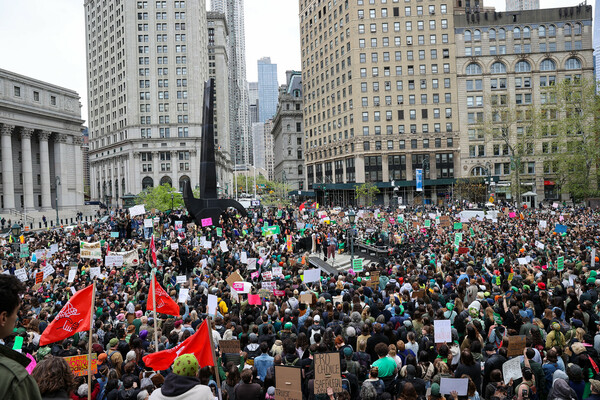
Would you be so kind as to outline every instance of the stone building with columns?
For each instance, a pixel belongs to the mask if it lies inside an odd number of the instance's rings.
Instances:
[[[38,212],[47,213],[48,219],[52,217],[51,209],[74,210],[80,208],[84,203],[82,144],[82,125],[79,96],[75,91],[0,69],[0,132],[1,136],[0,159],[0,208],[4,216],[22,213],[34,214]]]

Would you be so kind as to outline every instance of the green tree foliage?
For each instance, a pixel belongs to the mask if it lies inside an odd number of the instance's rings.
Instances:
[[[454,189],[454,193],[458,195],[462,199],[467,200],[473,202],[486,202],[487,189],[484,177],[465,177],[457,179],[456,184]]]
[[[182,194],[177,192],[170,184],[166,183],[160,186],[148,188],[137,195],[136,200],[136,204],[144,204],[146,210],[155,209],[164,212],[171,209],[172,204],[174,209],[179,209],[184,208],[184,204]],[[198,192],[194,191],[195,196],[198,197]]]
[[[368,207],[373,205],[376,195],[380,193],[380,191],[374,183],[370,182],[365,183],[360,185],[356,185],[355,188],[356,193],[355,198],[358,200],[362,200],[362,204]]]

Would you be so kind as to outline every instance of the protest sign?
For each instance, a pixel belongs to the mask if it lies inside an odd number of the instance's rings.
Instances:
[[[379,271],[372,271],[370,277],[370,279],[368,283],[371,288],[377,288],[379,285],[379,281],[380,275]]]
[[[502,364],[502,371],[505,385],[509,383],[512,378],[514,382],[515,381],[523,377],[522,372],[520,361],[520,357],[515,357]],[[523,352],[523,347],[521,350],[521,355]]]
[[[312,304],[313,297],[312,294],[308,293],[306,294],[304,294],[300,295],[300,302],[308,305]]]
[[[526,346],[526,335],[518,336],[508,336],[508,345],[507,352],[509,357],[521,355],[523,354],[523,350]]]
[[[93,280],[93,278],[98,276],[99,277],[101,273],[101,268],[99,267],[92,267],[89,269],[90,275],[90,276]]]
[[[440,381],[440,394],[450,394],[455,390],[459,396],[465,396],[467,395],[469,379],[467,378],[446,378],[442,377]]]
[[[80,258],[97,259],[101,259],[102,255],[101,242],[99,241],[90,243],[82,241],[80,241]]]
[[[188,297],[189,291],[189,289],[187,288],[181,288],[179,292],[178,301],[178,303],[186,303]]]
[[[186,275],[182,275],[180,276],[176,276],[176,284],[182,284],[186,283],[187,279]]]
[[[275,368],[275,375],[276,383],[275,400],[302,400],[301,373],[301,369],[293,367],[277,365]]]
[[[29,245],[27,244],[20,244],[20,258],[25,258],[29,257]]]
[[[329,387],[333,388],[333,393],[338,393],[342,391],[342,385],[340,365],[340,357],[339,353],[335,352],[333,353],[326,353],[314,354],[313,358],[315,375],[314,384],[314,394],[326,394]]]
[[[363,260],[361,259],[353,259],[352,262],[352,268],[354,272],[361,272],[364,270],[363,265]]]
[[[229,276],[226,280],[229,286],[232,286],[234,282],[240,282],[244,281],[237,271],[236,271],[229,275]]]
[[[47,265],[47,266],[42,269],[42,270],[44,274],[44,280],[51,276],[55,271],[55,270],[52,265]]]
[[[247,269],[251,271],[256,270],[257,266],[256,267],[257,261],[257,259],[255,258],[248,258],[247,261],[247,265],[248,265]]]
[[[239,354],[240,352],[240,341],[238,340],[221,340],[217,343],[222,353],[227,354]]]
[[[115,267],[119,267],[123,266],[124,261],[123,256],[119,255],[107,255],[105,258],[105,265],[108,266]]]
[[[244,264],[248,264],[247,252],[241,252],[240,255],[240,262]]]
[[[144,205],[136,205],[136,206],[129,208],[129,212],[131,217],[132,217],[145,214],[145,209]]]
[[[271,292],[273,292],[276,288],[276,282],[272,281],[264,281],[262,282],[261,283],[261,288],[265,289]]]
[[[452,342],[451,324],[451,320],[434,320],[434,343],[447,343]]]
[[[148,219],[144,219],[144,228],[152,228],[153,226],[153,219],[149,218]]]
[[[201,223],[202,227],[205,227],[213,225],[211,216],[207,218],[205,218],[201,219]]]
[[[283,268],[284,267],[273,267],[272,270],[272,276],[275,277],[283,277],[283,272],[282,274]]]
[[[557,272],[562,272],[564,269],[564,256],[562,256],[557,258],[557,263],[556,261],[557,269],[556,267]]]
[[[40,271],[36,273],[35,278],[36,279],[35,281],[36,285],[38,285],[42,283],[44,278],[44,272],[42,271]]]
[[[223,253],[228,252],[229,250],[227,244],[228,243],[224,240],[222,241],[220,241],[220,248]]]
[[[138,250],[134,249],[130,251],[114,252],[108,252],[108,256],[118,256],[122,257],[123,261],[122,266],[129,267],[139,266],[139,259]]]
[[[15,271],[15,275],[21,282],[25,282],[28,280],[26,268],[21,268],[16,270]]]
[[[320,281],[320,275],[321,271],[320,268],[315,268],[317,269],[312,269],[304,271],[304,283],[316,282]]]
[[[215,316],[217,308],[217,305],[218,299],[216,295],[209,294],[208,296],[207,313],[211,316]]]
[[[63,357],[69,366],[74,376],[87,376],[88,372],[89,364],[88,359],[88,355],[77,355],[79,356]],[[97,373],[97,354],[92,352],[91,357],[91,371],[92,375]]]
[[[252,287],[252,284],[248,282],[234,282],[232,286],[232,289],[237,292],[242,294],[247,293],[245,294],[249,293]]]
[[[259,305],[263,304],[261,302],[260,295],[256,294],[249,294],[248,297],[248,303],[251,305]]]
[[[567,227],[566,225],[556,224],[555,228],[555,232],[558,233],[566,233],[567,231]]]

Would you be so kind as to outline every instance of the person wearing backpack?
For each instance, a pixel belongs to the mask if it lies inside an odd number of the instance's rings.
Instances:
[[[552,330],[547,336],[546,341],[546,349],[550,349],[555,346],[564,347],[566,343],[564,334],[561,331],[561,325],[557,322],[552,322],[551,326]]]

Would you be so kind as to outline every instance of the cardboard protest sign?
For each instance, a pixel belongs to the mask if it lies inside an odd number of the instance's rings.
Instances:
[[[279,366],[275,366],[275,373],[276,385],[275,400],[302,400],[301,383],[301,369],[299,368],[277,365]]]
[[[339,353],[335,352],[333,353],[323,353],[314,355],[314,369],[315,373],[314,388],[314,394],[326,394],[328,386],[332,388],[334,393],[338,393],[342,391],[342,385],[340,365],[340,357]]]
[[[526,335],[520,335],[522,336],[516,335],[518,336],[509,336],[508,339],[508,349],[507,347],[508,357],[523,355],[523,351],[526,346]]]
[[[238,340],[220,340],[218,344],[219,347],[222,353],[227,354],[239,354],[240,352],[240,341]]]
[[[65,361],[70,365],[71,370],[75,376],[87,376],[88,372],[89,365],[88,358],[88,354],[84,355],[81,355],[69,357],[64,357]],[[97,374],[97,354],[92,352],[91,357],[91,362],[92,374]]]
[[[308,305],[312,304],[313,297],[312,294],[308,293],[306,294],[304,294],[300,295],[300,302]]]
[[[227,282],[229,286],[232,286],[234,282],[240,282],[244,281],[237,271],[235,271],[226,279],[226,283]]]
[[[439,220],[440,222],[441,227],[448,227],[452,226],[451,224],[450,217],[448,216],[440,216]]]
[[[424,297],[425,293],[425,291],[423,290],[416,290],[411,293],[411,297],[414,298],[420,298]]]
[[[373,271],[370,276],[369,285],[372,288],[377,288],[379,285],[379,281],[380,275],[379,271]]]
[[[452,342],[451,324],[451,320],[434,320],[434,343],[447,343]]]

